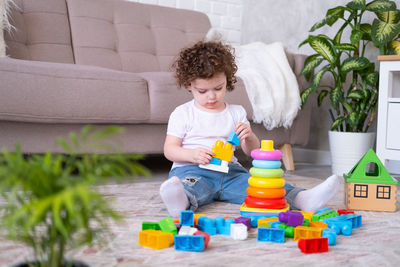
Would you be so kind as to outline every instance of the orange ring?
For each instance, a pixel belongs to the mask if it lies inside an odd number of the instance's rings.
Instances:
[[[284,198],[266,199],[260,198],[256,198],[251,196],[247,196],[245,199],[245,204],[249,207],[253,208],[268,209],[280,209],[285,207],[287,203],[286,199]]]
[[[286,192],[287,191],[283,188],[264,188],[249,186],[246,191],[248,195],[253,197],[260,198],[265,198],[269,199],[274,198],[282,198],[285,196]]]

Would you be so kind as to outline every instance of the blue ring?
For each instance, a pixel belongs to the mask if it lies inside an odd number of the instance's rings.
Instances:
[[[280,168],[282,164],[280,160],[259,160],[255,159],[252,161],[252,165],[257,168],[268,169],[275,169]]]

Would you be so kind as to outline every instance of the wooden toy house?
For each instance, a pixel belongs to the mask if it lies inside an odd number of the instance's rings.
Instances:
[[[347,175],[345,173],[344,177],[346,181],[345,186],[347,209],[356,210],[381,211],[389,211],[393,212],[396,211],[397,193],[398,180],[392,178],[373,150],[371,148],[351,170]]]

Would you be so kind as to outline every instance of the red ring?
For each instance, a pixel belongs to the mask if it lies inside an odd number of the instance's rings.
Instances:
[[[284,198],[265,199],[261,198],[256,198],[251,196],[247,196],[245,199],[245,204],[246,202],[247,207],[265,209],[280,209],[285,207],[287,203],[286,199]]]

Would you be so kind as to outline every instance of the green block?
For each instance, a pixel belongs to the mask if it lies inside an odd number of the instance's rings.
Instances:
[[[177,228],[175,224],[171,218],[172,217],[166,217],[158,222],[159,225],[161,229],[161,231],[166,232],[172,233],[175,236],[177,233]]]
[[[153,230],[161,230],[159,223],[155,222],[142,222],[142,230],[152,229]]]
[[[294,237],[294,231],[295,227],[286,225],[285,223],[282,223],[277,227],[282,228],[286,231],[284,233],[285,237]]]
[[[310,223],[309,219],[304,219],[303,222],[303,224],[301,225],[305,226],[309,226],[310,224]]]

